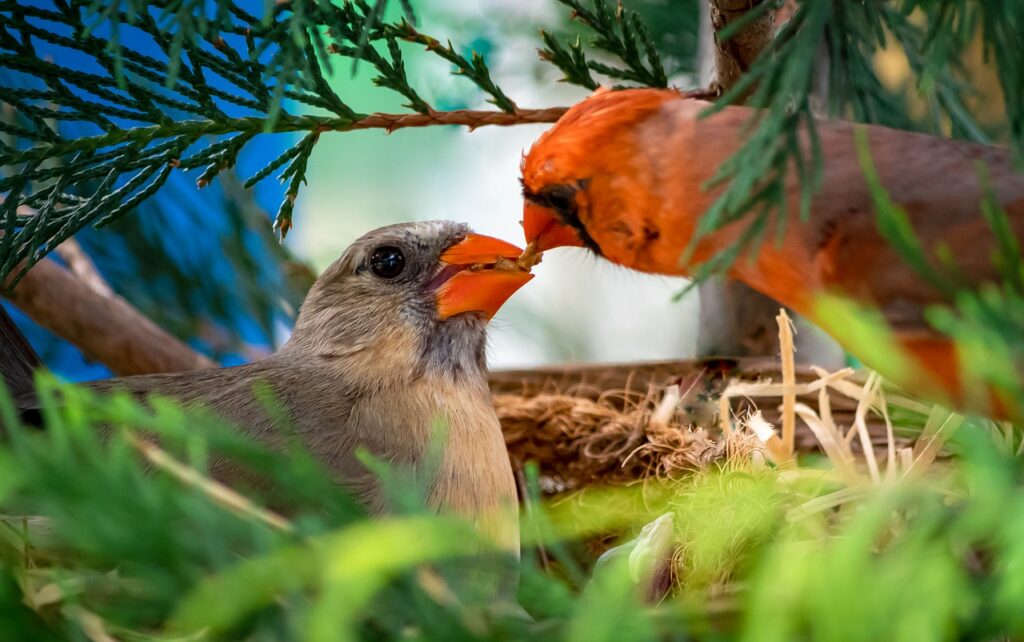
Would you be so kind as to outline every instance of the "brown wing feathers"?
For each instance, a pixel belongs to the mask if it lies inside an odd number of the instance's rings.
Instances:
[[[30,425],[40,425],[39,412],[34,403],[22,404],[23,401],[34,400],[34,371],[44,367],[44,364],[2,305],[0,305],[0,376],[9,395],[14,399],[16,408],[20,411],[22,420]],[[0,430],[4,427],[0,420]]]

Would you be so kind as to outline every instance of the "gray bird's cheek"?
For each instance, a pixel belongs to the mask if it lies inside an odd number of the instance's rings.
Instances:
[[[433,331],[433,327],[439,323],[435,293],[426,291],[421,284],[417,284],[412,288],[412,294],[401,301],[400,309],[403,319],[421,333],[428,333]]]

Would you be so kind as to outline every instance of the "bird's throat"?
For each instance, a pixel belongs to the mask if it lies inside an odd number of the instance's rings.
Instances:
[[[482,316],[474,314],[461,314],[434,324],[430,331],[424,333],[420,353],[420,365],[425,374],[452,380],[475,380],[481,385],[486,385],[486,334],[487,320]]]

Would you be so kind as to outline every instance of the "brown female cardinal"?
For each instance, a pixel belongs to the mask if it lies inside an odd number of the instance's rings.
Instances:
[[[733,263],[729,275],[811,319],[846,343],[846,347],[901,385],[938,400],[1005,414],[1021,415],[990,394],[967,396],[954,345],[925,321],[925,308],[948,301],[948,295],[907,264],[877,231],[874,202],[857,155],[856,128],[863,127],[878,175],[894,203],[905,210],[914,231],[926,251],[951,253],[958,272],[968,285],[1000,280],[992,259],[997,240],[980,211],[986,192],[979,178],[978,163],[986,165],[995,200],[1006,212],[1018,243],[1024,242],[1024,174],[1016,173],[1008,149],[838,121],[823,121],[816,124],[823,158],[822,186],[811,202],[809,221],[799,219],[800,185],[793,171],[787,179],[787,221],[780,242],[768,240]],[[534,144],[521,165],[525,202],[523,220],[527,241],[540,251],[559,246],[584,246],[611,261],[644,272],[689,276],[691,269],[732,244],[745,228],[742,220],[691,243],[698,223],[722,190],[705,188],[723,162],[739,149],[753,110],[732,106],[702,118],[710,104],[670,90],[638,89],[599,92],[572,108]],[[911,367],[891,368],[863,353],[821,309],[822,295],[835,295],[880,310],[899,345],[906,349]]]
[[[496,268],[495,264],[518,257],[522,250],[504,241],[473,233],[464,225],[443,221],[393,225],[370,232],[353,243],[315,282],[301,309],[292,336],[280,350],[264,360],[237,367],[125,377],[86,384],[97,391],[128,390],[142,397],[156,393],[209,408],[252,436],[274,446],[284,437],[253,390],[254,384],[266,383],[312,454],[377,513],[388,510],[374,476],[355,456],[359,447],[386,461],[415,466],[426,454],[435,421],[446,426],[437,474],[427,500],[437,509],[477,520],[501,546],[518,553],[517,492],[501,430],[488,390],[484,352],[487,322],[508,298],[532,277],[526,270]],[[0,371],[20,410],[27,414],[38,408],[32,385],[32,371],[42,364],[0,307]],[[215,462],[212,474],[223,479],[234,471]]]

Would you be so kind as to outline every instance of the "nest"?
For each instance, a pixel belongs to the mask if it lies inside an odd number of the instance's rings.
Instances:
[[[897,456],[912,462],[916,457],[911,438],[895,434],[886,410],[893,404],[927,415],[930,407],[883,392],[878,376],[847,370],[831,373],[815,367],[795,367],[789,332],[779,332],[784,346],[781,361],[720,359],[662,362],[636,365],[566,367],[492,374],[491,383],[493,398],[514,468],[520,472],[527,461],[539,464],[544,490],[555,494],[596,484],[628,484],[652,478],[674,478],[737,458],[757,457],[783,465],[798,453],[818,452],[829,458],[844,475],[877,475],[880,460],[893,467]]]
[[[787,519],[853,510],[865,489],[894,480],[924,476],[942,455],[942,443],[960,426],[961,416],[905,398],[883,386],[879,375],[846,368],[832,373],[816,367],[796,367],[790,321],[784,312],[779,314],[780,360],[717,359],[614,366],[559,367],[545,370],[496,373],[491,376],[491,392],[522,492],[526,462],[539,464],[542,490],[550,496],[583,496],[587,487],[642,484],[652,479],[675,479],[717,466],[746,471],[771,469],[786,489],[801,479],[812,480],[817,489],[824,478],[830,481],[824,495],[793,495],[786,511]],[[676,526],[677,513],[669,508],[637,531],[597,528],[581,541],[592,560],[618,542],[619,556],[642,551],[633,580],[654,603],[679,586],[693,569],[685,535]],[[890,407],[928,418],[922,423],[915,419],[903,435],[890,419]],[[729,573],[713,579],[713,592],[731,591]],[[542,545],[538,553],[545,568],[551,563]],[[813,466],[800,467],[810,459],[800,455],[817,453]]]
[[[713,438],[705,427],[689,422],[685,416],[664,418],[658,416],[659,406],[652,394],[640,395],[624,390],[608,392],[595,399],[566,394],[540,394],[530,397],[505,394],[494,395],[494,402],[514,466],[519,469],[528,461],[537,461],[546,476],[561,489],[575,488],[597,482],[610,483],[626,483],[653,476],[669,478],[688,471],[704,469],[724,455],[724,441]]]

